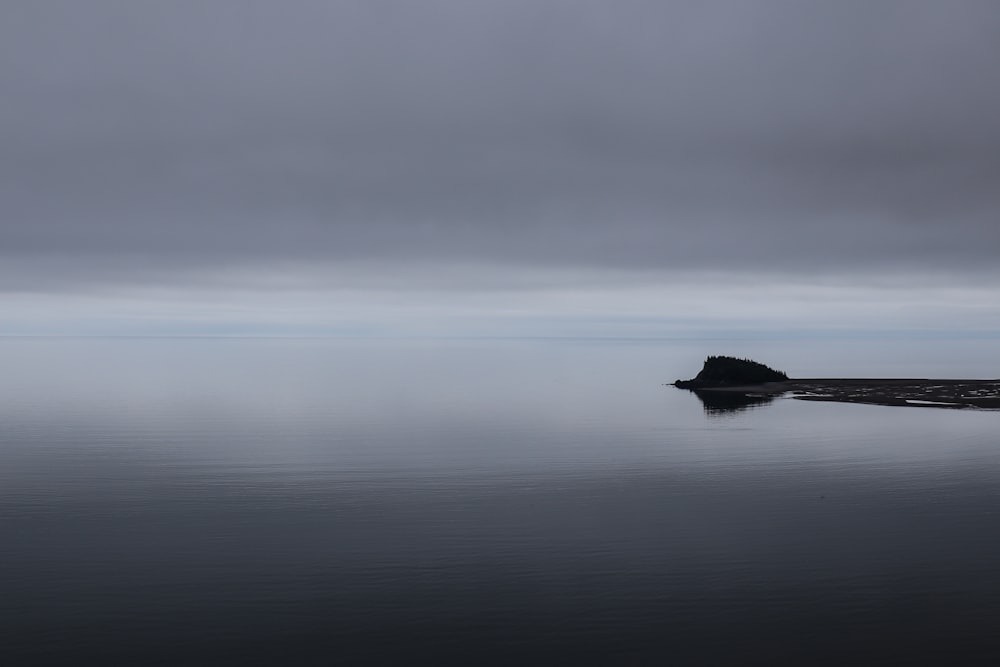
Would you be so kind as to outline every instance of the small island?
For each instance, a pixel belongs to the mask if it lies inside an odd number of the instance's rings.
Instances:
[[[822,378],[792,379],[783,372],[752,360],[725,356],[709,356],[697,376],[689,380],[678,380],[672,384],[676,387],[693,391],[704,400],[707,396],[716,403],[725,396],[740,395],[752,402],[756,399],[767,399],[785,396],[802,400],[843,402],[892,406],[949,408],[966,408],[1000,410],[1000,380],[876,378]]]
[[[687,389],[699,389],[722,388],[735,386],[756,385],[773,382],[783,382],[789,379],[787,374],[755,361],[725,356],[709,356],[706,360],[702,369],[695,378],[688,380],[678,380],[674,383],[677,387]]]

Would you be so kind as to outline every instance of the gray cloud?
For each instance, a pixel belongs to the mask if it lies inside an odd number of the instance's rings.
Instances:
[[[6,4],[0,11],[0,143],[0,242],[1,280],[20,289],[42,281],[123,280],[253,265],[429,262],[622,270],[728,269],[803,272],[899,269],[962,272],[994,269],[1000,245],[1000,8],[993,1],[927,1],[525,2],[188,2],[96,1]]]

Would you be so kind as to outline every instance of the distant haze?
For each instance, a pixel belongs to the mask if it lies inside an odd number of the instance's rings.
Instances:
[[[453,324],[465,332],[651,335],[735,327],[793,327],[1000,332],[1000,4],[989,0],[603,2],[526,0],[404,2],[51,0],[3,3],[0,21],[0,333],[446,333]]]

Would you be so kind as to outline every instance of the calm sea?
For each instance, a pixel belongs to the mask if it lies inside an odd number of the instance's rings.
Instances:
[[[776,401],[764,405],[713,407],[663,383],[695,375],[706,353],[749,355],[800,376],[999,376],[996,341],[637,342],[627,341],[44,340],[3,339],[0,353],[0,664],[246,665],[485,664],[1000,664],[1000,413]]]

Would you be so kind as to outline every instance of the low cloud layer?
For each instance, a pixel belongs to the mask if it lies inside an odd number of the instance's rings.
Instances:
[[[698,2],[337,2],[56,1],[8,3],[0,10],[0,143],[0,290],[25,292],[137,283],[189,287],[242,274],[248,284],[314,281],[328,287],[406,288],[430,275],[435,290],[475,283],[517,288],[528,274],[538,287],[561,283],[551,276],[678,275],[698,271],[814,277],[902,272],[980,279],[996,270],[1000,243],[1000,8],[992,1],[875,0],[816,3],[771,0]]]

